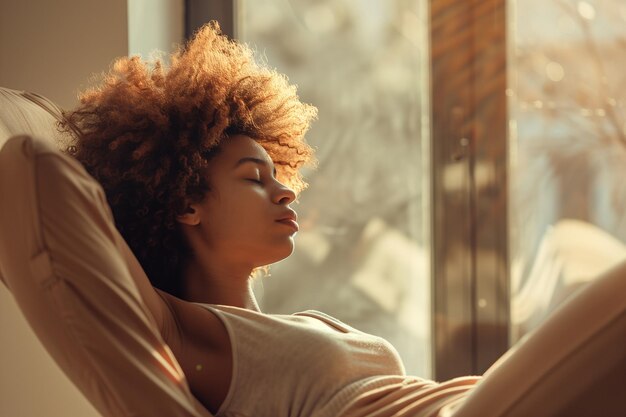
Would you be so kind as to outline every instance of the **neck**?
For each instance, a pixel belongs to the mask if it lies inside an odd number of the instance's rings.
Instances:
[[[187,267],[183,277],[183,298],[188,301],[201,303],[227,305],[248,309],[256,311],[260,311],[256,298],[252,290],[251,273],[253,268],[240,268],[237,272],[233,273],[233,268],[218,268],[214,267],[210,268],[206,265],[202,265],[193,260]]]

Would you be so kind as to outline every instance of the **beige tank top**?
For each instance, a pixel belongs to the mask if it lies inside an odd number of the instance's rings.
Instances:
[[[350,415],[357,410],[389,400],[389,395],[376,395],[372,398],[372,393],[398,393],[404,389],[433,388],[438,384],[418,378],[405,376],[405,369],[397,352],[390,343],[379,337],[361,332],[324,313],[310,310],[289,315],[265,314],[237,307],[197,303],[213,312],[224,324],[229,334],[233,353],[233,373],[228,393],[215,417],[336,417],[343,414]]]

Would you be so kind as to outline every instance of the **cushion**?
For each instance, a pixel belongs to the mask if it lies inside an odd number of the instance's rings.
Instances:
[[[49,99],[34,93],[0,87],[0,149],[9,137],[20,134],[29,134],[51,140],[60,148],[67,145],[69,138],[58,131],[56,124],[61,118],[61,109]]]

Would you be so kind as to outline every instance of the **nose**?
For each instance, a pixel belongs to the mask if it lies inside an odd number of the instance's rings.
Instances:
[[[293,189],[281,183],[276,182],[277,186],[276,190],[274,194],[274,201],[276,204],[287,205],[294,201],[296,199],[296,195]]]

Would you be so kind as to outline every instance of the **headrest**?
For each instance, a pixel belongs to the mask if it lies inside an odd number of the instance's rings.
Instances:
[[[55,143],[59,149],[67,145],[69,136],[58,131],[56,124],[62,117],[60,108],[50,100],[38,94],[0,87],[0,149],[8,138],[20,134],[27,134],[49,139]]]

